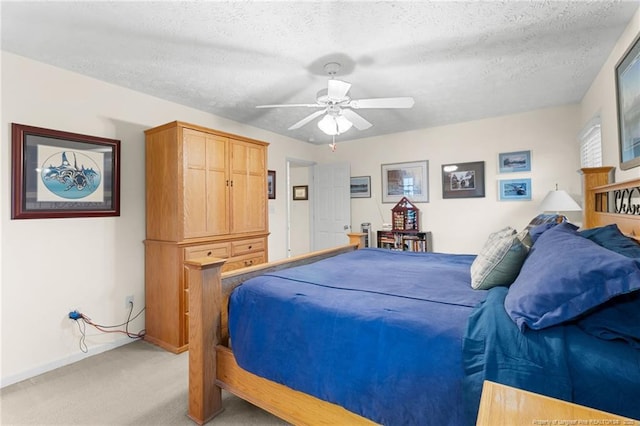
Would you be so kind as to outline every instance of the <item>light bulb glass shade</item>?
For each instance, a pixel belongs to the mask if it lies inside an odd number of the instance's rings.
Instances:
[[[545,197],[540,205],[540,209],[544,212],[553,212],[557,213],[565,211],[580,211],[582,210],[579,204],[564,190],[552,190]]]
[[[328,135],[338,135],[338,127],[334,117],[329,115],[325,115],[317,124],[321,131]]]
[[[345,132],[351,128],[353,124],[351,122],[341,115],[334,116],[329,114],[327,114],[318,122],[318,126],[325,134],[330,135],[338,135]]]
[[[343,133],[347,131],[353,126],[352,122],[347,119],[342,115],[338,115],[335,119],[338,126],[339,134]]]

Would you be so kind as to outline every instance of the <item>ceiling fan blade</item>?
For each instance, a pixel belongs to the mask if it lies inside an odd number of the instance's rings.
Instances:
[[[325,105],[317,104],[273,104],[271,105],[259,105],[255,107],[258,108],[268,108],[287,107],[326,107]]]
[[[349,107],[357,109],[362,108],[409,108],[413,107],[414,103],[414,99],[411,97],[395,97],[393,98],[375,98],[369,99],[351,100],[348,105]]]
[[[330,99],[341,99],[345,97],[351,86],[351,84],[343,81],[334,79],[330,79],[328,82],[328,92],[327,94]]]
[[[301,120],[289,127],[288,130],[292,130],[297,129],[303,126],[317,117],[325,113],[327,109],[323,110],[317,111],[307,116]]]
[[[359,130],[364,130],[370,128],[372,124],[355,112],[349,109],[342,109],[342,115],[350,121],[352,122],[355,127]]]

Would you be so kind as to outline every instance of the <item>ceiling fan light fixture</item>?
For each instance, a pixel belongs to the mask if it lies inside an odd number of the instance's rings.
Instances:
[[[339,134],[348,131],[353,125],[353,123],[347,119],[342,115],[335,116],[335,120],[338,126],[339,132]]]
[[[312,104],[278,104],[260,105],[256,108],[297,107],[318,108],[317,112],[311,113],[288,128],[290,130],[298,129],[325,114],[317,123],[318,128],[327,135],[334,136],[344,133],[354,127],[358,130],[365,130],[371,128],[373,124],[354,111],[354,109],[385,108],[412,108],[415,100],[411,97],[376,98],[364,99],[352,99],[349,93],[352,86],[351,83],[336,79],[336,75],[342,66],[336,62],[325,63],[325,71],[330,77],[325,88],[318,91],[316,95],[316,102]]]
[[[332,136],[341,134],[349,130],[353,125],[348,119],[341,115],[333,115],[327,114],[317,124],[320,129],[326,134]]]

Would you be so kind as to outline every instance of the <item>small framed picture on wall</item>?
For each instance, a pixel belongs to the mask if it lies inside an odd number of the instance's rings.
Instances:
[[[350,177],[350,194],[351,198],[371,198],[371,180],[370,176],[359,176],[357,177]]]
[[[308,200],[308,187],[309,186],[306,185],[302,186],[293,186],[293,200]]]
[[[405,196],[413,202],[429,202],[428,183],[428,160],[421,161],[386,164],[381,164],[382,200],[383,203],[397,203]]]
[[[505,173],[526,172],[531,171],[531,151],[527,150],[528,151],[521,151],[502,153],[499,154],[498,162],[499,168],[499,173]]]
[[[276,197],[276,172],[273,170],[268,170],[267,179],[267,187],[268,199],[275,199]]]
[[[443,199],[454,198],[485,197],[485,192],[484,161],[473,162],[448,164],[442,165],[442,175]]]
[[[500,201],[524,201],[531,200],[531,178],[523,178],[521,179],[504,179],[498,181],[498,192]]]

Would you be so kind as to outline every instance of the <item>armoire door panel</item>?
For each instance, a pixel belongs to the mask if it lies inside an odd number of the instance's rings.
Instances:
[[[195,238],[207,235],[207,211],[201,207],[206,205],[207,178],[206,167],[207,137],[205,133],[189,129],[184,129],[183,134],[183,139],[184,147],[183,152],[184,170],[184,238]]]
[[[206,203],[208,230],[209,235],[224,235],[230,232],[229,202],[230,182],[230,178],[228,170],[228,148],[229,142],[228,138],[215,135],[208,135],[207,144],[207,198]]]
[[[206,198],[207,196],[206,206],[208,221],[208,232],[211,236],[228,234],[230,231],[230,222],[228,204],[229,194],[230,188],[227,184],[227,178],[223,171],[209,170],[207,174],[207,187]]]
[[[206,211],[203,207],[206,203],[207,194],[206,189],[206,173],[204,169],[198,169],[188,168],[185,173],[184,202],[184,238],[195,238],[207,235],[207,218]]]
[[[231,140],[231,169],[233,185],[231,194],[232,216],[232,223],[231,228],[232,232],[250,232],[266,230],[266,176],[265,172],[266,150],[264,146],[252,144],[240,141]]]

